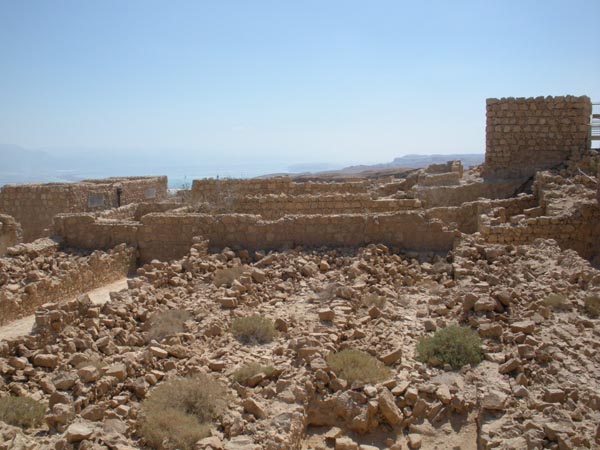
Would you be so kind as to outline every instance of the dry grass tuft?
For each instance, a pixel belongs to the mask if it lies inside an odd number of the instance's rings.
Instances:
[[[177,309],[174,309],[156,313],[150,318],[150,328],[148,334],[147,341],[155,340],[159,342],[167,336],[183,332],[184,330],[184,322],[190,319],[191,315],[188,311]]]
[[[593,318],[596,318],[600,316],[600,295],[595,295],[593,296],[589,296],[584,299],[584,309],[587,315]]]
[[[277,333],[273,320],[257,315],[235,318],[232,322],[231,331],[236,338],[241,342],[247,344],[264,344],[270,342],[276,337]]]
[[[140,432],[146,443],[155,448],[163,448],[164,441],[168,443],[166,448],[173,449],[190,450],[194,448],[196,442],[209,434],[211,423],[225,411],[227,404],[227,394],[225,389],[218,381],[207,375],[197,375],[190,377],[172,379],[161,384],[153,390],[148,398],[142,402],[141,407],[143,417]]]
[[[228,268],[218,269],[214,272],[213,283],[216,287],[226,286],[227,287],[231,287],[234,281],[240,278],[243,274],[244,270],[243,266],[236,266]]]
[[[327,358],[327,363],[339,378],[343,379],[351,383],[355,381],[360,381],[366,383],[374,383],[385,380],[389,376],[390,372],[381,362],[371,355],[363,351],[352,349],[347,349],[336,353],[330,354]]]
[[[17,426],[23,428],[29,428],[37,426],[42,423],[46,410],[46,406],[42,403],[30,398],[26,397],[7,396],[0,399],[0,420],[10,425]]]
[[[246,384],[249,379],[261,373],[263,373],[267,378],[271,376],[275,370],[273,366],[265,366],[260,364],[256,362],[251,362],[246,364],[237,370],[232,374],[232,380],[241,384]]]
[[[552,294],[548,296],[543,300],[544,305],[553,310],[558,311],[565,311],[570,309],[570,304],[569,306],[568,300],[566,296],[561,294]]]
[[[421,338],[417,345],[417,353],[419,361],[435,366],[448,364],[454,369],[459,369],[467,364],[478,364],[481,360],[481,340],[477,333],[467,327],[461,327],[457,325],[450,325],[437,331],[431,336],[426,336]]]
[[[363,296],[361,300],[362,305],[368,308],[375,306],[380,309],[384,309],[386,302],[386,298],[374,293],[370,293]]]

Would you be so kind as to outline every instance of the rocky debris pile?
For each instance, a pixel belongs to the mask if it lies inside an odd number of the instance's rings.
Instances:
[[[40,239],[29,244],[20,244],[8,249],[8,256],[0,258],[0,321],[5,322],[33,312],[43,303],[70,297],[86,291],[106,282],[125,276],[134,262],[135,250],[122,244],[108,251],[79,252],[71,251],[59,251],[59,243],[51,239]]]
[[[600,373],[598,319],[587,316],[584,305],[585,297],[600,293],[600,273],[571,251],[561,251],[553,241],[539,241],[530,246],[489,245],[477,237],[464,237],[452,253],[420,261],[413,256],[393,254],[382,244],[355,250],[290,251],[270,253],[228,250],[208,255],[207,242],[196,239],[187,257],[170,263],[155,261],[140,267],[128,290],[111,294],[111,301],[99,307],[84,296],[64,304],[47,304],[36,313],[36,334],[0,343],[0,395],[28,396],[47,404],[44,429],[5,434],[45,448],[116,449],[144,448],[142,401],[152,395],[154,387],[175,377],[206,373],[226,387],[230,407],[213,424],[210,435],[194,445],[199,449],[358,449],[453,448],[594,448],[600,416]],[[451,367],[431,367],[418,360],[415,349],[420,338],[452,323],[469,326],[482,337],[484,362],[452,372]],[[350,379],[331,365],[330,355],[345,350],[363,351],[382,367],[380,379]],[[237,340],[230,327],[234,319],[254,315],[270,318],[277,331],[272,341],[259,344]],[[164,311],[176,311],[158,333],[153,330]],[[560,309],[545,301],[550,294],[565,296]]]

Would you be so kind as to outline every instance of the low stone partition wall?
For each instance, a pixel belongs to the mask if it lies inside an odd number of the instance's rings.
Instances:
[[[20,224],[11,216],[0,214],[0,256],[5,255],[7,248],[15,245],[22,242],[22,230]]]
[[[580,256],[589,260],[594,260],[600,258],[600,242],[598,238],[600,234],[600,205],[595,202],[581,203],[575,211],[570,211],[561,215],[532,217],[524,215],[508,217],[502,211],[483,216],[481,220],[480,231],[483,237],[490,243],[517,244],[525,244],[532,243],[536,238],[553,239],[564,249],[571,249],[577,251]]]
[[[164,201],[157,203],[151,202],[133,203],[121,207],[95,213],[94,212],[94,217],[109,220],[128,220],[139,221],[141,217],[147,214],[157,212],[166,212],[184,206],[184,205],[179,199],[172,201]]]
[[[136,247],[138,243],[138,230],[141,226],[140,222],[131,220],[113,221],[98,219],[92,214],[88,213],[80,214],[73,213],[71,214],[60,214],[54,217],[54,229],[53,234],[62,239],[65,246],[84,249],[109,249],[117,245],[125,243]]]
[[[392,212],[417,209],[422,205],[418,199],[396,199],[392,198],[374,199],[368,194],[336,194],[302,195],[296,196],[281,194],[276,195],[246,196],[234,199],[226,205],[220,205],[225,211],[219,211],[219,205],[208,205],[208,212],[213,208],[222,213],[235,213],[259,215],[265,219],[276,219],[285,215],[314,214],[328,215],[337,214],[368,213]]]
[[[48,239],[42,239],[29,244],[22,244],[9,251],[12,257],[0,258],[0,323],[7,322],[32,313],[42,304],[67,300],[95,288],[114,281],[125,276],[135,268],[136,250],[123,244],[107,251],[95,251],[86,255],[81,255],[58,251],[58,244]]]
[[[193,181],[191,192],[191,202],[195,204],[203,202],[219,203],[231,197],[237,198],[247,196],[273,194],[284,194],[293,196],[338,193],[347,193],[351,194],[366,193],[369,188],[369,182],[365,180],[348,182],[294,182],[288,177],[276,177],[260,179],[202,179]]]
[[[486,199],[477,201],[464,203],[460,206],[452,207],[438,207],[429,209],[425,212],[427,217],[440,220],[446,224],[455,224],[458,230],[464,233],[471,234],[480,230],[480,216],[485,213],[497,208],[503,208],[505,214],[511,216],[522,214],[524,210],[537,207],[537,201],[534,195],[520,195],[519,197],[506,199],[490,200]]]
[[[187,254],[195,236],[201,236],[209,241],[213,249],[228,247],[252,250],[270,250],[292,248],[296,246],[315,247],[357,247],[372,243],[382,243],[399,250],[445,253],[453,247],[455,233],[444,228],[441,222],[426,218],[423,212],[410,211],[405,212],[374,214],[316,215],[287,216],[277,220],[265,220],[255,215],[234,214],[212,215],[205,214],[155,213],[146,215],[138,222],[109,223],[97,221],[90,215],[63,214],[55,217],[55,229],[66,245],[87,249],[107,248],[121,242],[138,246],[140,262],[145,263],[154,259],[165,260],[178,259]]]
[[[460,206],[462,203],[475,201],[481,198],[490,199],[502,199],[512,197],[522,184],[522,180],[500,180],[492,182],[487,182],[481,181],[468,182],[453,186],[442,186],[428,187],[419,185],[414,187],[414,196],[420,200],[424,208],[429,208],[445,206]]]

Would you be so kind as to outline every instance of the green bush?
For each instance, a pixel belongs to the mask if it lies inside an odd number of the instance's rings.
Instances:
[[[155,448],[163,448],[163,441],[168,443],[166,448],[173,449],[190,450],[194,448],[196,442],[209,434],[211,423],[225,411],[227,404],[227,394],[225,389],[218,381],[207,375],[197,375],[190,377],[172,379],[161,384],[152,391],[147,399],[142,402],[141,406],[142,416],[141,435],[146,443]]]
[[[481,340],[476,332],[466,327],[460,327],[456,325],[452,325],[439,329],[431,336],[425,336],[420,339],[417,345],[417,356],[420,361],[435,366],[448,364],[454,369],[458,369],[467,364],[478,364],[481,360]]]
[[[273,320],[257,315],[236,318],[232,321],[231,330],[234,336],[241,342],[247,344],[262,344],[270,342],[274,339],[277,334]]]
[[[593,318],[600,316],[600,296],[597,295],[593,296],[589,296],[584,299],[584,309],[587,315]]]
[[[148,341],[155,340],[159,342],[167,336],[183,332],[184,330],[184,322],[191,318],[191,314],[187,311],[179,309],[173,309],[156,313],[150,318],[150,327],[147,339]]]
[[[269,365],[270,366],[264,366],[255,362],[251,362],[246,364],[237,370],[232,374],[232,380],[241,384],[246,384],[249,379],[262,372],[266,377],[270,377],[274,371],[274,367]]]
[[[361,381],[365,383],[374,383],[385,380],[389,376],[390,372],[381,362],[371,355],[365,352],[354,349],[347,349],[336,353],[330,354],[327,358],[327,362],[329,366],[339,378],[343,379],[351,383],[355,381]]]
[[[43,420],[46,410],[46,406],[42,403],[30,398],[26,397],[7,396],[0,399],[0,420],[10,425],[17,426],[23,428],[30,428],[41,424]]]

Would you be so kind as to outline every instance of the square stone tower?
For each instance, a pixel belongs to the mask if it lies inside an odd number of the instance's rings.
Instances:
[[[537,171],[556,166],[568,159],[573,153],[590,147],[590,118],[592,110],[591,99],[586,96],[567,96],[549,97],[486,99],[486,151],[484,169],[484,178],[493,179],[528,178]]]

